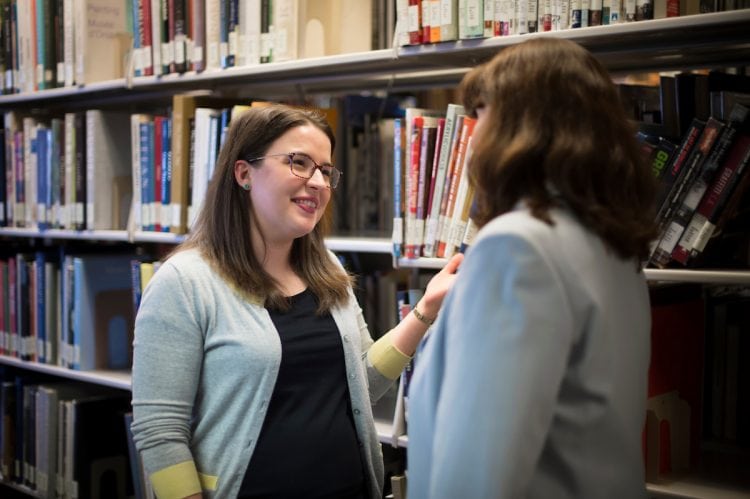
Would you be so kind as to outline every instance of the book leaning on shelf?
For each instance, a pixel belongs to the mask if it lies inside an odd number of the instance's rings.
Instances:
[[[663,267],[667,265],[671,257],[671,253],[681,234],[677,226],[671,224],[680,209],[693,181],[700,173],[704,165],[725,125],[720,121],[711,117],[706,123],[700,135],[681,166],[679,174],[671,188],[667,197],[659,213],[660,237],[652,252],[649,263],[658,267]]]
[[[750,112],[747,107],[738,104],[734,109],[727,124],[710,117],[695,151],[693,151],[683,183],[683,192],[675,198],[675,208],[665,226],[664,233],[652,258],[652,262],[658,266],[663,267],[670,262],[686,227],[712,179],[725,158],[730,146],[735,139],[738,127],[742,126],[747,119]]]
[[[692,249],[704,224],[711,216],[715,217],[718,206],[717,201],[724,189],[732,189],[737,178],[743,174],[745,168],[740,166],[746,149],[747,123],[750,112],[749,108],[740,104],[736,104],[729,118],[729,122],[712,154],[702,175],[695,181],[686,198],[683,209],[685,216],[677,223],[684,223],[684,229],[678,243],[672,252],[672,259],[683,265],[687,264]]]

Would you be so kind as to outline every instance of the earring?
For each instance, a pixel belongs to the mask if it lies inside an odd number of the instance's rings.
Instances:
[[[248,191],[252,188],[251,187],[249,183],[246,183],[242,185],[242,186],[244,190]]]

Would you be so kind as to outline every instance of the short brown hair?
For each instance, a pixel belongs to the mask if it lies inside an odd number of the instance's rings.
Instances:
[[[275,104],[268,106],[250,108],[231,121],[199,214],[189,237],[178,250],[197,247],[223,277],[240,290],[262,300],[266,306],[283,310],[288,309],[288,300],[282,294],[276,282],[264,269],[252,250],[251,231],[259,231],[250,197],[235,180],[234,163],[239,160],[263,156],[274,141],[296,126],[312,125],[323,131],[330,140],[332,153],[335,146],[335,136],[323,114],[318,111]],[[290,257],[292,266],[319,300],[319,313],[347,301],[351,277],[332,259],[325,246],[324,239],[331,217],[324,216],[312,232],[294,241]]]
[[[493,218],[512,209],[520,199],[527,202],[533,216],[550,223],[549,210],[555,206],[567,206],[584,225],[601,237],[608,247],[622,258],[647,259],[650,243],[657,235],[654,210],[656,182],[637,145],[634,126],[624,115],[617,90],[606,70],[586,49],[570,41],[553,38],[536,38],[504,49],[491,60],[469,72],[461,84],[464,105],[471,114],[478,108],[486,106],[490,113],[474,142],[474,151],[469,169],[469,177],[476,190],[477,205],[474,220],[481,226]]]

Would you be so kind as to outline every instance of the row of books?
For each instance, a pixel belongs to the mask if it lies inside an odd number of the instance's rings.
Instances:
[[[1,29],[0,44],[0,69],[2,73],[2,93],[29,92],[57,87],[88,84],[98,81],[123,78],[131,38],[128,33],[125,0],[1,0],[0,5]]]
[[[694,118],[678,146],[662,138],[645,138],[643,144],[647,150],[652,150],[654,170],[660,183],[657,204],[660,235],[653,245],[649,265],[662,268],[672,265],[695,265],[710,239],[734,212],[748,185],[747,165],[750,160],[750,108],[736,101],[727,116],[710,116],[705,120]],[[750,103],[750,96],[744,97]]]
[[[665,137],[639,133],[642,147],[660,183],[657,205],[661,234],[654,244],[649,264],[662,268],[671,265],[697,265],[709,241],[735,212],[750,181],[746,169],[750,156],[750,134],[748,123],[750,96],[738,92],[716,91],[712,99],[716,116],[709,116],[704,120],[695,117],[679,143]],[[470,218],[474,192],[467,179],[467,165],[472,153],[471,141],[474,119],[465,116],[461,106],[449,104],[444,114],[430,109],[407,108],[403,117],[395,120],[397,132],[394,136],[394,214],[393,232],[394,256],[398,258],[440,257],[447,258],[469,245],[477,229]]]
[[[143,491],[147,490],[139,458],[129,448],[133,441],[128,435],[132,414],[130,410],[130,395],[125,392],[71,382],[65,382],[5,373],[0,384],[0,467],[2,481],[17,485],[41,498],[59,499],[112,498],[146,497]]]
[[[675,0],[661,0],[657,2],[659,9],[654,13],[654,0],[452,0],[447,2],[442,0],[400,0],[399,18],[409,28],[401,44],[412,45],[466,39],[527,34],[612,24],[675,16],[679,16],[679,2]]]
[[[0,156],[3,174],[0,183],[0,225],[40,229],[99,230],[146,230],[185,233],[188,225],[187,215],[193,198],[198,206],[211,172],[207,169],[214,163],[231,111],[240,107],[221,108],[219,103],[224,101],[190,95],[177,95],[172,98],[172,107],[161,113],[151,114],[93,110],[67,113],[62,117],[42,118],[6,113],[0,148],[6,149]],[[215,106],[211,108],[199,106],[210,102]]]
[[[380,31],[392,33],[395,22],[394,6],[371,0],[338,0],[322,2],[301,0],[1,0],[0,5],[0,65],[2,93],[32,92],[51,88],[77,86],[134,76],[146,76],[211,70],[343,53],[366,51],[387,46]]]
[[[142,290],[159,265],[137,258],[132,254],[102,254],[52,253],[38,251],[33,253],[20,253],[0,260],[0,354],[29,361],[81,370],[105,369],[110,370],[127,370],[131,367],[134,318]]]
[[[407,258],[430,257],[447,258],[470,242],[477,229],[469,216],[473,200],[473,188],[468,182],[466,166],[472,154],[471,140],[476,120],[466,115],[462,106],[449,103],[444,116],[440,111],[417,108],[406,108],[405,117],[396,119],[396,131],[394,135],[394,221],[393,228],[394,256]]]

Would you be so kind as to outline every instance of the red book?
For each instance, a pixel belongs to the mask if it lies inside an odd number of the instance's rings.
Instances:
[[[406,217],[405,258],[416,258],[419,256],[417,250],[420,243],[416,241],[417,237],[416,222],[418,198],[419,169],[421,146],[422,131],[424,120],[423,116],[416,116],[413,120],[410,134],[407,138],[408,141],[407,146],[410,152],[405,179],[406,207]]]
[[[409,38],[409,44],[414,45],[422,44],[422,30],[421,32],[422,24],[422,0],[409,0],[408,9],[408,24],[407,26]]]

